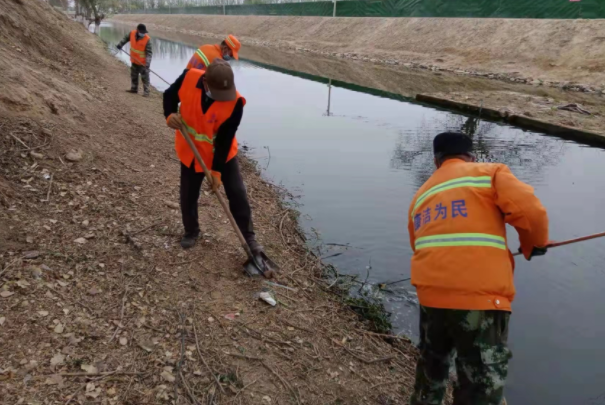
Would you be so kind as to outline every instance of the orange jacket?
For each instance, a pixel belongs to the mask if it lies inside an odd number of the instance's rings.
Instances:
[[[514,260],[507,246],[505,223],[514,226],[519,234],[522,251],[528,259],[534,246],[542,247],[548,244],[548,221],[546,211],[533,192],[533,188],[518,180],[504,164],[468,163],[458,159],[445,160],[442,165],[417,192],[410,207],[408,228],[411,246],[414,251],[411,263],[412,283],[417,289],[420,304],[428,307],[467,310],[510,310],[515,294],[513,280]]]
[[[147,34],[141,39],[137,41],[136,38],[137,30],[133,30],[130,34],[130,53],[131,63],[141,65],[146,67],[146,54],[145,49],[148,42],[150,38]]]
[[[205,70],[209,64],[213,62],[213,60],[217,58],[222,59],[222,54],[221,49],[219,45],[215,44],[216,45],[204,45],[198,48],[194,54],[191,58],[187,66],[187,69],[200,69]]]
[[[245,100],[238,92],[236,100],[230,101],[214,101],[204,115],[201,105],[202,89],[197,88],[197,83],[205,71],[191,68],[186,74],[178,94],[181,103],[180,112],[182,118],[196,147],[209,170],[211,170],[214,156],[214,137],[220,127],[232,114],[238,99],[242,99],[245,106]],[[180,161],[188,167],[194,159],[194,155],[178,129],[175,135],[175,149]],[[237,155],[238,146],[237,139],[234,137],[227,158],[227,162]],[[195,172],[202,172],[203,170],[200,164],[195,160]]]

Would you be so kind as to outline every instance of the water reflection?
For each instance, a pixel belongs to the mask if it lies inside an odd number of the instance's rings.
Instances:
[[[542,184],[543,174],[551,166],[557,165],[560,161],[568,144],[558,139],[549,137],[537,137],[531,133],[519,131],[515,131],[514,135],[508,136],[502,126],[481,120],[477,117],[466,117],[454,114],[448,114],[442,123],[433,123],[429,126],[424,121],[415,132],[401,132],[398,140],[394,147],[389,166],[394,169],[411,171],[414,175],[414,185],[419,188],[430,177],[434,170],[432,147],[432,141],[436,133],[447,130],[456,130],[464,132],[473,139],[473,150],[478,162],[497,163],[506,164],[521,179],[534,185]]]

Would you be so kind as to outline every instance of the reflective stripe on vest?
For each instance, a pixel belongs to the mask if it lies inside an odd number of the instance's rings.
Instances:
[[[207,67],[211,64],[210,63],[208,59],[205,54],[200,50],[202,49],[198,49],[197,48],[196,53],[202,60],[205,66]]]
[[[412,212],[412,217],[413,217],[418,206],[428,197],[443,191],[462,187],[491,188],[491,176],[476,176],[478,177],[469,176],[467,177],[461,177],[444,182],[432,187],[421,195],[417,199]]]
[[[145,51],[141,51],[134,49],[131,48],[131,52],[133,52],[139,56],[139,57],[144,58],[145,56]]]
[[[205,134],[200,134],[196,132],[194,128],[190,126],[183,120],[183,122],[187,129],[187,132],[194,137],[195,141],[208,143],[213,146],[213,138],[211,138]]]
[[[415,244],[415,249],[417,250],[425,248],[436,247],[471,246],[491,247],[506,250],[507,248],[506,241],[504,237],[480,233],[455,233],[453,234],[446,234],[427,236],[416,239]]]

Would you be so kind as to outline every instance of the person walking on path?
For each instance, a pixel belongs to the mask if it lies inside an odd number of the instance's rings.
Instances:
[[[238,147],[236,133],[241,121],[246,100],[236,91],[233,72],[229,64],[217,58],[206,70],[186,69],[176,81],[165,91],[163,98],[164,113],[168,126],[176,130],[175,139],[175,149],[181,164],[180,191],[180,203],[185,233],[181,241],[181,246],[186,249],[194,246],[200,234],[198,218],[198,202],[201,185],[205,175],[213,175],[213,190],[217,193],[220,185],[224,185],[231,212],[253,254],[259,254],[263,249],[256,240],[251,212],[237,157]],[[204,173],[180,131],[183,125],[191,137],[204,162],[212,173]]]
[[[238,53],[241,48],[241,44],[234,35],[229,35],[219,44],[215,44],[203,45],[198,48],[188,63],[187,69],[192,69],[192,68],[205,70],[215,59],[229,60],[232,59],[239,59]]]
[[[148,98],[150,89],[149,88],[150,83],[149,72],[152,56],[152,46],[145,24],[139,24],[136,29],[125,35],[125,37],[120,41],[116,47],[121,50],[126,43],[130,42],[131,76],[131,88],[128,92],[138,94],[138,90],[139,74],[143,83],[144,92],[143,96]]]
[[[414,405],[440,405],[446,391],[452,351],[456,351],[455,363],[457,378],[454,388],[454,405],[500,405],[503,401],[503,393],[511,353],[507,346],[508,326],[515,289],[513,283],[514,260],[507,246],[505,224],[513,225],[519,234],[521,251],[527,260],[545,253],[549,241],[547,213],[530,186],[518,180],[504,164],[476,163],[472,153],[472,139],[465,134],[447,131],[436,136],[433,143],[436,171],[418,191],[414,197],[409,210],[408,227],[411,246],[414,252],[411,262],[412,284],[416,287],[420,306],[420,356],[417,366],[414,390],[410,403]]]

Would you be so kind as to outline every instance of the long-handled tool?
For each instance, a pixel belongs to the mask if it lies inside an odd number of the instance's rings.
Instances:
[[[599,233],[586,236],[559,242],[554,242],[546,246],[548,248],[552,248],[571,244],[579,242],[598,238],[603,237],[605,236],[605,232],[601,232],[603,233]],[[523,254],[520,252],[518,252],[513,254],[513,256],[517,256]]]
[[[552,248],[571,244],[579,242],[598,238],[605,237],[605,232],[601,232],[603,233],[599,233],[586,236],[559,242],[554,242],[548,245],[547,244],[547,248]],[[391,285],[411,280],[412,277],[392,282],[384,283],[380,284],[381,288]],[[513,253],[513,256],[518,256],[522,254],[521,252]]]
[[[231,212],[225,200],[218,190],[215,193],[239,240],[248,257],[248,259],[244,265],[244,271],[251,276],[262,274],[265,278],[272,278],[275,272],[279,270],[278,266],[262,252],[255,256],[250,249]],[[184,123],[182,123],[181,133],[192,151],[196,159],[202,167],[206,177],[212,186],[215,183],[211,173],[208,169],[194,144]]]
[[[152,70],[150,68],[149,71],[155,75],[163,81],[170,86],[172,84],[170,83],[164,79],[159,75]],[[130,54],[124,50],[116,47],[118,49],[126,54],[130,57]]]

